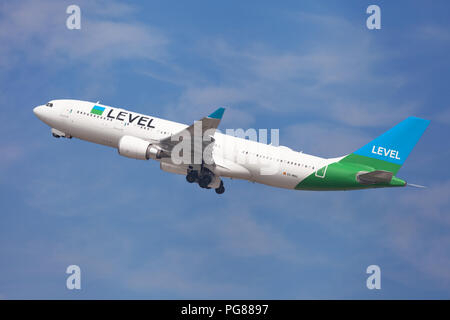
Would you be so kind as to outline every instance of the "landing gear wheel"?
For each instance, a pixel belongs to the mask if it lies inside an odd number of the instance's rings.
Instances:
[[[197,176],[198,176],[196,171],[192,171],[188,173],[186,177],[187,182],[192,183],[196,181],[197,180]]]
[[[225,190],[222,180],[221,183],[219,187],[215,189],[215,192],[218,194],[222,194],[226,191]]]
[[[60,136],[54,133],[52,133],[53,137],[58,138],[60,138]]]
[[[203,188],[207,188],[209,184],[210,184],[212,180],[211,176],[207,175],[204,176],[199,179],[199,186]]]

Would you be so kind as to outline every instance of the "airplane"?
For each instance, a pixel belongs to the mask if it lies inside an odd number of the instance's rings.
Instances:
[[[217,129],[225,111],[222,107],[191,125],[187,125],[93,102],[65,99],[50,101],[33,109],[34,114],[42,121],[49,126],[54,137],[75,138],[115,148],[120,155],[134,159],[147,160],[152,159],[160,162],[160,169],[172,173],[184,175],[189,183],[196,183],[203,189],[215,189],[216,194],[222,194],[225,190],[222,178],[240,179],[286,189],[326,191],[339,190],[350,190],[406,186],[407,182],[395,176],[429,124],[429,120],[413,117],[409,117],[353,153],[334,158],[324,158],[295,151],[285,146],[276,146],[222,133]],[[180,148],[184,138],[185,148]],[[180,156],[184,157],[184,161],[179,161]]]

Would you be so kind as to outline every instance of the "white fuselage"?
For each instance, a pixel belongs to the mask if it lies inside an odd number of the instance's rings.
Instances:
[[[177,133],[188,127],[187,125],[108,106],[90,102],[75,100],[52,100],[51,107],[43,105],[34,109],[35,114],[45,123],[67,137],[74,137],[95,143],[117,148],[120,140],[123,136],[133,136],[152,143],[156,143],[162,139]],[[286,147],[269,145],[216,132],[214,135],[215,143],[213,151],[214,171],[218,176],[248,180],[276,187],[292,189],[301,181],[322,167],[338,159],[326,159],[294,151]],[[107,112],[100,115],[90,113],[94,105],[106,108]],[[178,165],[176,170],[170,170],[175,173],[186,174],[187,165]],[[172,162],[169,157],[158,161],[168,163]]]

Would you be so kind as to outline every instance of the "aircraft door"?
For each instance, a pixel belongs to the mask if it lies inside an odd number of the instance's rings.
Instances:
[[[327,169],[328,166],[325,166],[321,168],[315,172],[315,176],[319,178],[325,178],[326,173]]]

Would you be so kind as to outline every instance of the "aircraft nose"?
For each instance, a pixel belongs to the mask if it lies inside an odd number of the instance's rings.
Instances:
[[[33,111],[35,115],[39,118],[43,117],[42,116],[42,112],[43,112],[42,110],[43,106],[38,106],[34,108]]]

